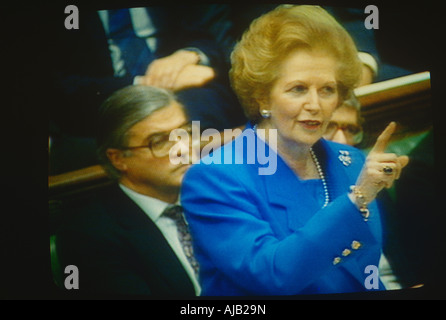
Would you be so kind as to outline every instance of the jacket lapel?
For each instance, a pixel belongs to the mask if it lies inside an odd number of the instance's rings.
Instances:
[[[143,263],[141,267],[151,274],[151,281],[158,284],[161,291],[167,288],[165,294],[170,296],[175,295],[195,295],[193,285],[182,265],[161,232],[151,219],[129,198],[120,190],[119,186],[115,186],[113,192],[110,196],[112,197],[111,205],[109,209],[115,215],[117,223],[122,226],[122,234],[129,243],[129,250],[133,250]]]
[[[313,197],[309,195],[308,190],[302,182],[279,155],[277,155],[277,171],[272,175],[264,176],[265,186],[269,203],[277,209],[286,211],[289,229],[295,231],[301,227],[312,217],[315,212],[319,210],[319,203]]]

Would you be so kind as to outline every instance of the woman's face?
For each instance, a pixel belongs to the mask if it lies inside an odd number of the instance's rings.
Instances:
[[[278,143],[306,145],[311,146],[322,137],[334,111],[338,104],[339,98],[338,88],[335,75],[336,71],[336,60],[332,57],[321,52],[315,52],[307,50],[300,50],[291,52],[280,66],[278,78],[272,87],[269,96],[265,101],[259,101],[262,109],[271,110],[271,117],[265,120],[262,126],[277,129]]]

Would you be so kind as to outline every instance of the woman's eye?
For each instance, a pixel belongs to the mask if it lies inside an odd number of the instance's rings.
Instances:
[[[305,93],[307,89],[305,86],[301,85],[298,85],[294,87],[291,90],[292,92],[297,93]]]
[[[322,86],[321,92],[323,95],[328,96],[336,93],[337,90],[335,86],[324,86],[323,88]]]

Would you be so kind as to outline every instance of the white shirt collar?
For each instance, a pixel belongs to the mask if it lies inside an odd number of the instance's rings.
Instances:
[[[121,184],[119,184],[120,187],[126,195],[134,201],[146,214],[152,221],[156,222],[160,217],[164,211],[170,204],[158,199],[141,194]]]

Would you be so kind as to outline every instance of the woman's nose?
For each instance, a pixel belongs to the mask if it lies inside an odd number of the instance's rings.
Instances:
[[[320,109],[320,104],[319,95],[316,89],[314,88],[313,88],[308,91],[308,93],[307,100],[304,106],[307,110],[314,112]]]

